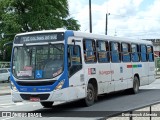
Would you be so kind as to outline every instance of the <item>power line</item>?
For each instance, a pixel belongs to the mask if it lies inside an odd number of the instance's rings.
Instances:
[[[145,33],[149,31],[149,30],[134,30],[124,29],[120,29],[116,28],[117,31],[130,31],[135,32],[133,31],[137,32],[142,33],[140,32]],[[116,29],[111,28],[113,29],[108,29],[114,31]],[[157,31],[150,31],[151,32],[155,32]],[[156,32],[158,33],[158,31]]]
[[[134,34],[128,35],[126,36],[148,36],[155,35],[153,36],[158,35],[160,34],[156,33],[158,34],[152,33],[146,33],[142,34],[136,34],[132,35]]]
[[[137,17],[135,18],[134,14],[133,16],[129,15],[131,16],[117,14],[113,13],[110,13],[111,16],[118,16],[124,18],[124,17],[127,18],[133,17],[131,18],[136,19],[151,20],[160,20],[160,17],[153,18],[153,16],[143,16]],[[73,12],[75,13],[71,13],[70,15],[75,15],[73,14],[82,13],[80,12]],[[105,16],[105,15],[104,14],[104,16]]]
[[[155,18],[151,18],[154,16],[144,16],[136,17],[136,18],[133,16],[129,16],[116,14],[111,13],[110,15],[113,16],[117,16],[125,18],[123,17],[128,18],[132,17],[133,19],[137,19],[150,20],[160,20],[160,17]]]

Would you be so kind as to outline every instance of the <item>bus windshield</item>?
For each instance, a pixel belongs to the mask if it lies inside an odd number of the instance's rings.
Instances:
[[[62,73],[63,69],[64,62],[63,57],[64,59],[64,45],[62,44],[51,44],[53,45],[30,46],[14,47],[13,62],[13,71],[12,71],[14,76],[19,79],[50,79],[55,77]]]

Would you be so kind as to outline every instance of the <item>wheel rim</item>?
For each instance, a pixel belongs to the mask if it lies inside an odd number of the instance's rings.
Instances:
[[[94,97],[93,92],[91,89],[88,89],[87,92],[87,98],[89,101],[93,100],[93,95]]]

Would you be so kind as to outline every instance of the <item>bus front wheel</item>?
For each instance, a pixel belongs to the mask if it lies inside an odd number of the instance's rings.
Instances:
[[[54,102],[40,102],[43,107],[48,108],[52,107],[52,106]]]
[[[89,82],[87,89],[87,95],[85,99],[84,100],[85,106],[90,106],[94,104],[95,98],[95,90],[92,84],[90,83]]]

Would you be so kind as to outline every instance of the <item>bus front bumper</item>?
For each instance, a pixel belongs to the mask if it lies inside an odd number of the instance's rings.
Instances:
[[[69,87],[65,89],[58,90],[50,92],[16,92],[12,90],[11,89],[12,101],[15,102],[29,101],[36,102],[42,102],[46,101],[47,102],[51,101],[51,102],[55,101],[56,103],[56,101],[63,102],[72,101],[76,99],[80,99],[85,97],[85,88],[84,86],[80,86],[78,87]]]

